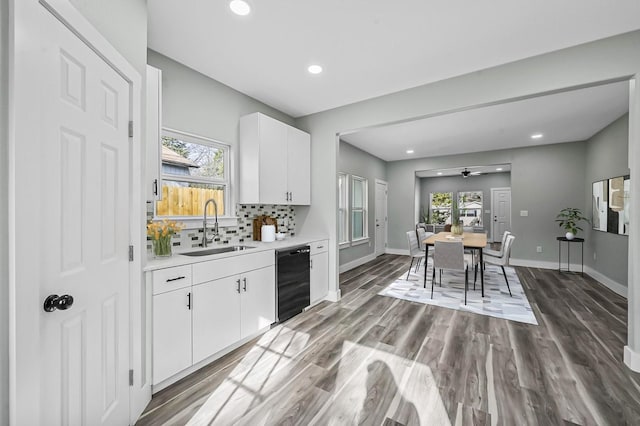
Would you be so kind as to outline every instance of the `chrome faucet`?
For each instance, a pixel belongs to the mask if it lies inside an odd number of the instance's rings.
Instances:
[[[206,248],[208,243],[213,243],[214,237],[219,235],[218,226],[218,215],[217,204],[215,199],[211,198],[206,201],[204,206],[203,227],[203,239],[202,246]],[[210,203],[214,203],[215,219],[215,223],[213,229],[213,236],[211,239],[207,238],[207,213],[208,207]]]

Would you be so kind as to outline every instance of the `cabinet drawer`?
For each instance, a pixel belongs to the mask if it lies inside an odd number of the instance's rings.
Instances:
[[[197,284],[225,277],[240,274],[245,272],[270,266],[275,264],[275,255],[273,250],[269,250],[254,253],[238,255],[222,259],[193,264],[193,284]]]
[[[190,286],[192,283],[192,265],[184,265],[184,266],[162,269],[154,271],[152,275],[153,279],[153,293],[154,295]]]
[[[328,240],[319,240],[321,241],[316,241],[310,244],[311,252],[310,250],[310,255],[312,255],[328,251]]]

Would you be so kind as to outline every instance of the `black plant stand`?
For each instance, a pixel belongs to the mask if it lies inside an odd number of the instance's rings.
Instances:
[[[580,243],[581,247],[581,275],[585,274],[584,273],[584,253],[583,248],[584,238],[574,238],[570,240],[565,237],[557,237],[558,243],[558,272],[566,272],[571,273],[570,266],[570,249],[571,243]],[[567,269],[563,270],[561,267],[561,242],[567,242]]]

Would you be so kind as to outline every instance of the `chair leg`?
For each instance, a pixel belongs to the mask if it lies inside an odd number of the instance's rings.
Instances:
[[[440,269],[439,272],[439,282],[441,288],[442,286],[442,269]]]
[[[468,268],[469,267],[465,268],[465,293],[464,304],[467,305],[467,298],[468,280]]]
[[[431,293],[431,299],[433,299],[434,284],[435,276],[435,267],[433,270],[432,284]]]
[[[512,296],[512,295],[508,281],[504,267],[504,266],[501,265],[502,271],[507,285],[510,296],[511,298]]]
[[[476,289],[477,274],[478,270],[478,264],[475,264],[474,269],[474,292]]]
[[[420,258],[418,258],[416,264],[415,269],[415,273],[417,273],[421,263],[422,259]]]
[[[414,259],[412,256],[410,266],[408,272],[407,271],[407,276],[406,280],[408,281],[409,279],[409,275],[411,270],[413,266],[413,263]]]

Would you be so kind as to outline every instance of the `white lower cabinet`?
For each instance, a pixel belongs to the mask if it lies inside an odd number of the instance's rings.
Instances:
[[[191,327],[192,315],[189,306],[191,295],[191,286],[153,296],[153,383],[156,384],[191,366],[192,362]]]
[[[257,270],[196,285],[193,288],[194,299],[193,312],[193,364],[199,362],[240,340],[255,333],[275,322],[275,268],[271,266]]]
[[[273,250],[154,271],[150,274],[153,287],[153,384],[156,385],[271,325],[276,319],[275,286],[275,256]]]
[[[310,303],[313,304],[323,300],[328,294],[328,240],[321,240],[310,244],[310,299]]]
[[[200,284],[193,287],[194,298],[193,315],[193,362],[196,363],[223,349],[241,339],[240,328],[240,293],[236,290],[240,289],[240,277],[232,276]]]

